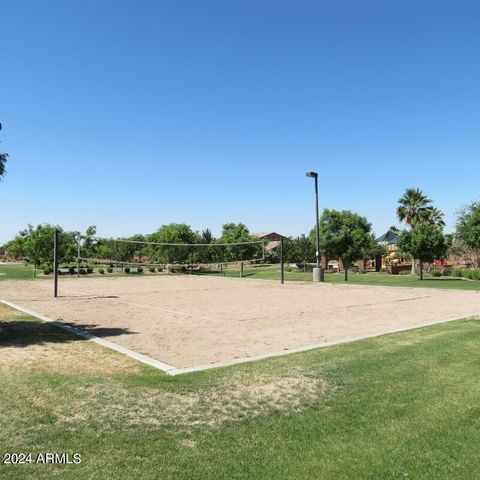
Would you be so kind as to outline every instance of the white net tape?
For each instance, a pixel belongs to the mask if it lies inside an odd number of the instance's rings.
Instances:
[[[125,265],[153,267],[180,266],[201,266],[206,267],[215,266],[258,263],[265,261],[265,240],[256,240],[244,242],[220,243],[182,243],[152,242],[140,240],[118,239],[93,237],[86,255],[82,255],[79,247],[78,262],[102,265]],[[242,256],[248,256],[244,260]],[[137,244],[138,249],[134,249]],[[104,253],[105,257],[100,256]]]

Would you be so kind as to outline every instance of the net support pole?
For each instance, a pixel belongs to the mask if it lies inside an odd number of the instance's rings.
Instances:
[[[243,277],[244,264],[242,260],[240,263],[240,278],[244,278]]]
[[[58,297],[58,235],[58,228],[55,228],[54,233],[54,254],[53,263],[54,283],[54,298]]]
[[[81,277],[80,276],[80,271],[79,273],[80,267],[80,248],[81,236],[79,235],[77,239],[77,278]]]
[[[282,235],[280,243],[280,268],[281,284],[284,284],[284,238]]]

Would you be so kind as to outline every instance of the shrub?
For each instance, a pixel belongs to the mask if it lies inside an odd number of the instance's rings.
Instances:
[[[69,267],[69,274],[71,275],[75,274],[75,267]]]
[[[137,273],[143,273],[143,267],[138,267],[137,269]]]
[[[296,265],[299,270],[310,272],[313,271],[313,265],[305,263],[297,263]]]
[[[434,277],[440,277],[442,276],[442,272],[439,270],[434,270],[431,272],[431,276]]]
[[[151,266],[148,268],[148,269],[150,273],[154,273],[155,271],[155,267]]]
[[[158,272],[162,272],[163,270],[163,268],[162,267],[158,267],[157,270]]]
[[[463,269],[462,272],[462,276],[465,278],[470,279],[470,270],[468,269]]]
[[[447,276],[451,276],[452,272],[451,272],[450,268],[445,268],[441,270],[441,272],[442,276],[447,277]]]
[[[101,267],[98,271],[99,274],[104,274],[105,272],[106,271],[102,268]]]
[[[54,271],[49,267],[45,267],[43,270],[44,275],[49,275]]]
[[[469,278],[472,280],[480,280],[480,270],[471,269],[470,271],[469,269]]]
[[[128,274],[129,272],[130,274],[130,267],[125,267],[124,270],[124,272]]]
[[[464,269],[462,272],[463,277],[472,280],[480,280],[480,272],[479,270],[469,269]]]
[[[455,277],[459,277],[459,278],[463,277],[463,271],[460,269],[454,269],[453,272],[453,276]]]
[[[91,267],[87,267],[87,269],[86,269],[88,274],[90,274],[94,272],[94,269]]]
[[[186,267],[183,265],[173,265],[175,266],[170,266],[170,273],[185,273],[186,271]]]
[[[84,275],[87,273],[86,269],[82,267],[79,269],[79,274]]]
[[[113,266],[112,268],[111,266],[107,268],[107,273],[113,273]]]

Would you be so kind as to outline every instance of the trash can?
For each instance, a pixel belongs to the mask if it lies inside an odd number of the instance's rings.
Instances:
[[[313,270],[313,281],[316,282],[323,282],[324,280],[324,272],[323,268],[319,267],[314,267]]]

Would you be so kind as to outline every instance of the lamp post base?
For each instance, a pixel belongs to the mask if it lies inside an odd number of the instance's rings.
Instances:
[[[324,272],[323,268],[319,267],[314,267],[313,270],[313,282],[323,282],[324,280]]]

